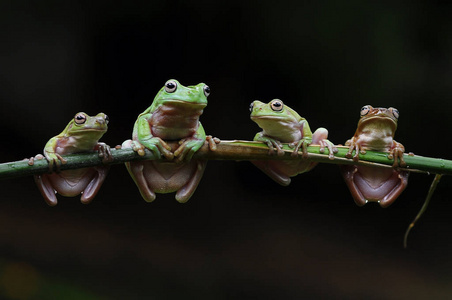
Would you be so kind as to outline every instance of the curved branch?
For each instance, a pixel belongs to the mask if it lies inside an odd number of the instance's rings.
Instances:
[[[216,150],[212,151],[206,143],[194,156],[194,158],[212,160],[298,160],[303,159],[301,153],[296,157],[292,155],[293,150],[287,145],[283,146],[284,156],[269,155],[267,145],[258,142],[234,140],[232,141],[222,141],[216,145]],[[345,157],[349,147],[338,146],[338,153],[335,154],[334,160],[328,159],[328,151],[326,148],[324,153],[320,153],[319,146],[308,146],[308,157],[306,160],[324,163],[339,164],[348,164],[369,165],[392,168],[393,160],[387,159],[387,153],[370,151],[363,155],[359,154],[360,161],[356,162]],[[421,172],[448,175],[452,175],[452,161],[443,159],[425,157],[414,155],[405,154],[404,157],[407,166],[402,169],[412,172]],[[43,159],[41,160],[35,160],[34,165],[30,166],[26,160],[4,163],[0,164],[0,179],[4,179],[34,175],[49,172],[49,167],[47,161]],[[82,153],[63,156],[68,162],[61,166],[60,170],[74,169],[95,166],[103,164],[102,160],[97,153]],[[106,164],[120,164],[128,161],[143,160],[153,160],[157,158],[151,152],[146,150],[145,156],[140,156],[131,149],[112,149],[112,153],[113,161]],[[168,143],[174,147],[177,147],[177,143]]]

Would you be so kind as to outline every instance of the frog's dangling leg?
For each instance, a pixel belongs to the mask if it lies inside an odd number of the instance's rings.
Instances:
[[[188,201],[195,191],[204,173],[207,162],[206,160],[199,160],[201,161],[196,161],[197,164],[196,169],[193,174],[191,179],[183,187],[178,190],[175,197],[178,202],[180,203],[184,203]]]
[[[252,165],[253,164],[268,176],[272,179],[279,184],[283,186],[288,186],[291,182],[291,178],[287,175],[276,172],[270,165],[272,161],[251,161]]]
[[[356,205],[361,206],[365,205],[368,202],[363,195],[356,186],[354,179],[355,174],[357,171],[357,169],[355,165],[340,165],[341,172],[345,181],[345,182],[351,193]]]
[[[55,206],[57,203],[56,191],[53,189],[51,183],[50,183],[46,174],[43,174],[39,175],[35,175],[34,178],[38,188],[40,191],[46,202],[49,206]]]
[[[141,195],[146,202],[151,202],[155,200],[156,196],[154,192],[150,189],[146,180],[143,173],[144,166],[143,162],[137,161],[139,162],[129,162],[125,163],[127,169],[128,169],[129,173],[137,186],[139,190]]]
[[[96,195],[100,189],[107,175],[109,170],[109,166],[104,166],[102,167],[95,167],[96,171],[96,175],[94,176],[90,182],[86,187],[82,193],[81,200],[82,204],[89,204],[93,199]]]
[[[392,204],[404,190],[407,186],[408,182],[409,172],[404,171],[400,171],[397,175],[397,176],[400,181],[394,189],[387,195],[381,200],[380,199],[379,203],[382,208],[385,208]]]

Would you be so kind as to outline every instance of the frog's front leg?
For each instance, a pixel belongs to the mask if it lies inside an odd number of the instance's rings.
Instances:
[[[307,146],[311,144],[312,140],[311,137],[305,137],[307,138],[303,138],[299,141],[294,143],[291,143],[289,146],[294,149],[291,155],[296,157],[297,155],[298,157],[298,152],[301,146],[302,150],[302,156],[303,158],[307,158],[308,157]]]
[[[196,161],[196,169],[194,173],[190,179],[183,187],[178,190],[175,197],[178,202],[180,203],[184,203],[188,201],[195,191],[203,175],[204,171],[206,167],[207,161],[202,160],[200,161]]]
[[[212,135],[207,135],[206,137],[206,141],[208,144],[210,150],[212,151],[216,151],[217,147],[215,146],[218,144],[220,144],[221,140],[219,138],[211,136]]]
[[[264,132],[261,132],[257,133],[253,140],[255,141],[259,141],[267,144],[269,150],[268,154],[270,155],[274,155],[276,150],[276,152],[277,156],[281,156],[284,155],[284,151],[282,149],[282,143],[277,140],[264,135]]]
[[[174,158],[174,154],[171,151],[171,147],[165,142],[161,138],[153,136],[148,120],[150,117],[150,115],[146,115],[140,117],[137,121],[134,127],[133,140],[132,148],[136,152],[141,156],[145,155],[144,148],[149,149],[159,160],[162,154],[166,159],[171,160]]]
[[[110,146],[105,143],[101,142],[97,142],[99,143],[95,146],[94,150],[98,151],[100,159],[101,158],[102,158],[102,162],[105,163],[111,162],[114,160],[112,155]]]
[[[89,204],[93,199],[96,195],[100,189],[108,173],[110,167],[108,166],[103,166],[101,167],[95,167],[93,168],[97,171],[94,177],[85,188],[83,192],[82,191],[81,202],[84,204]]]
[[[354,137],[346,141],[345,145],[350,147],[349,148],[348,152],[344,155],[348,158],[353,158],[354,161],[358,161],[359,159],[359,154],[365,154],[366,152],[366,150],[360,147],[360,145],[357,138]],[[352,156],[353,150],[355,150],[355,155]]]
[[[174,153],[174,155],[176,158],[175,162],[190,161],[195,153],[204,145],[205,141],[205,139],[200,139],[195,137],[191,137],[191,138],[182,139],[179,143],[180,145]]]
[[[187,137],[179,141],[180,145],[174,153],[174,155],[176,158],[175,162],[180,162],[184,161],[189,162],[192,158],[195,153],[203,146],[206,140],[206,135],[203,126],[199,122],[197,130],[193,136]]]
[[[405,151],[405,147],[402,144],[395,141],[393,141],[393,145],[388,156],[389,159],[394,159],[393,167],[396,167],[400,165],[401,167],[405,167],[406,165],[405,161],[404,160],[403,155]],[[398,161],[400,158],[400,164]]]

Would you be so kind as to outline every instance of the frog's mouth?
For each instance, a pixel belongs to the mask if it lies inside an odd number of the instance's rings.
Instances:
[[[392,118],[388,116],[377,114],[378,115],[370,116],[368,117],[359,121],[359,125],[364,124],[373,123],[390,124],[393,130],[395,130],[397,127],[397,122]]]
[[[294,121],[282,116],[281,117],[277,116],[251,116],[250,119],[256,122],[261,121],[267,122],[265,121],[276,121],[280,123],[293,123]]]
[[[90,128],[84,127],[83,129],[77,130],[72,132],[72,135],[80,134],[84,134],[88,132],[92,132],[105,133],[107,130],[107,128]]]
[[[164,105],[175,106],[194,107],[201,108],[205,108],[207,105],[207,103],[199,102],[194,102],[186,101],[178,99],[165,99],[162,101],[165,101]]]

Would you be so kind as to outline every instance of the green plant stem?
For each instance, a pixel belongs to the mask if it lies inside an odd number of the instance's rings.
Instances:
[[[206,143],[194,156],[193,158],[211,160],[295,160],[303,159],[301,153],[297,156],[292,155],[293,150],[288,145],[284,145],[283,149],[285,153],[283,156],[269,155],[267,145],[259,142],[243,141],[236,140],[232,141],[222,141],[216,145],[216,150],[212,151]],[[309,146],[306,160],[324,163],[341,164],[353,164],[378,166],[392,168],[393,161],[387,158],[387,153],[368,151],[365,155],[359,154],[360,160],[356,162],[345,157],[349,147],[338,147],[338,153],[335,154],[334,160],[328,159],[328,149],[325,149],[325,153],[320,153],[319,146]],[[452,175],[452,161],[443,159],[432,158],[405,154],[404,158],[407,165],[404,170],[415,172],[423,172],[437,174]],[[0,164],[0,179],[3,179],[27,176],[49,172],[49,167],[46,159],[34,160],[34,165],[30,166],[26,160],[4,163]],[[68,163],[61,166],[60,170],[74,169],[95,166],[103,164],[102,160],[97,153],[82,153],[64,156]],[[112,149],[112,153],[113,161],[105,164],[119,164],[130,161],[141,160],[149,160],[158,159],[151,152],[146,150],[145,156],[140,156],[131,149]],[[177,143],[170,143],[174,148],[177,147]]]

